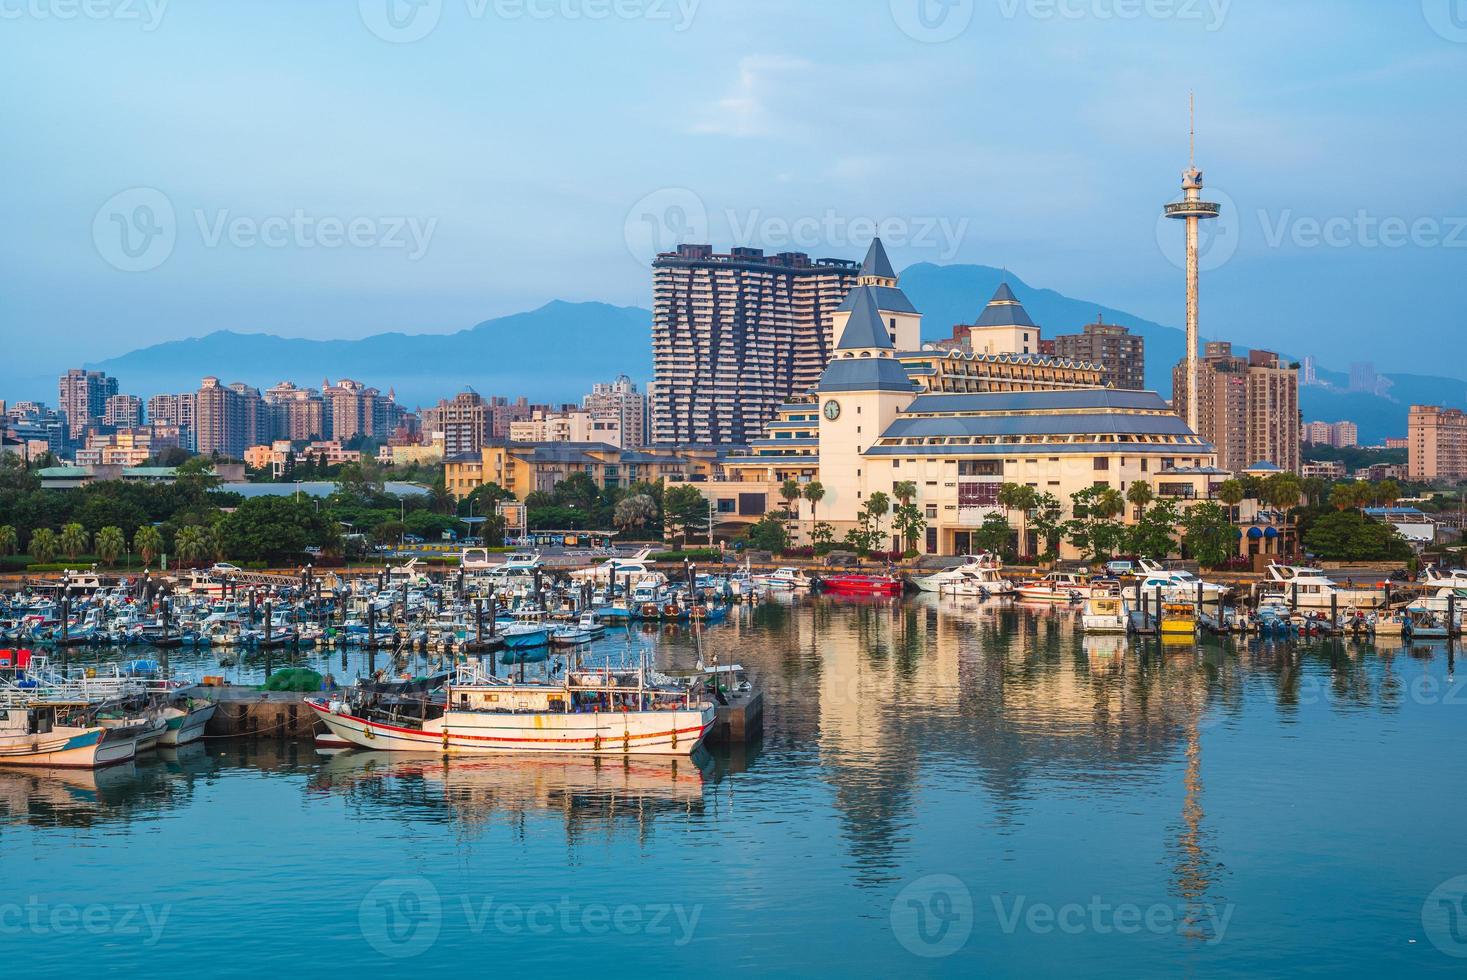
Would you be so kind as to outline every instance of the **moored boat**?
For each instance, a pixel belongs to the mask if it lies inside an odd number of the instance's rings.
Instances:
[[[835,594],[858,595],[899,595],[903,588],[903,581],[895,576],[852,573],[846,573],[826,577],[821,581],[824,591]]]

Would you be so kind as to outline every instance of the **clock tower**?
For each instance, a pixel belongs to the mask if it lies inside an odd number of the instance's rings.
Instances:
[[[870,489],[884,489],[889,493],[891,487],[867,486],[868,468],[862,455],[879,437],[915,395],[917,389],[896,357],[896,346],[874,295],[859,286],[852,294],[839,341],[815,391],[820,403],[819,444],[819,473],[826,495],[820,504],[822,517],[837,525],[837,535],[856,521]]]

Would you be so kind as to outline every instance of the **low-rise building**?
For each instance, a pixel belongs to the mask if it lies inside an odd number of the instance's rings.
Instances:
[[[1327,480],[1343,480],[1347,474],[1343,461],[1331,460],[1306,462],[1301,465],[1300,476],[1304,478],[1317,478]]]
[[[522,501],[532,492],[552,492],[556,485],[575,473],[587,473],[600,489],[613,489],[641,481],[682,480],[687,474],[690,466],[679,456],[652,451],[626,450],[603,443],[575,443],[567,442],[533,443],[495,442],[483,447],[480,452],[444,457],[445,485],[455,498],[462,499],[478,487],[493,483],[505,489]]]

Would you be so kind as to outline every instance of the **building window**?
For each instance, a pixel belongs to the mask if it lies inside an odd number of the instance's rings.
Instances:
[[[1094,470],[1099,471],[1107,471],[1109,468],[1109,457],[1096,457],[1094,460]]]

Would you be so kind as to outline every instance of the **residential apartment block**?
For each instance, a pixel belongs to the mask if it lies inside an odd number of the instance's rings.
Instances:
[[[1250,351],[1247,357],[1235,355],[1229,342],[1208,342],[1199,362],[1197,384],[1200,435],[1216,449],[1219,467],[1239,473],[1259,463],[1270,463],[1282,469],[1298,473],[1301,464],[1300,421],[1298,405],[1298,369],[1281,361],[1275,353],[1261,350]],[[1185,360],[1181,362],[1173,370],[1173,404],[1181,414],[1187,402],[1188,383]]]
[[[1430,482],[1457,482],[1467,478],[1467,415],[1460,410],[1427,405],[1411,405],[1408,417],[1408,479]]]
[[[82,441],[88,427],[100,423],[105,415],[107,399],[118,394],[118,380],[98,371],[88,371],[81,369],[70,369],[58,379],[58,410],[66,416],[68,424],[68,438],[74,441]]]
[[[1105,383],[1116,388],[1134,390],[1145,390],[1145,338],[1131,334],[1128,328],[1122,325],[1105,323],[1099,313],[1095,322],[1085,325],[1080,334],[1061,335],[1054,337],[1054,354],[1100,365],[1104,373]]]
[[[593,384],[592,391],[583,398],[582,408],[592,416],[600,418],[611,418],[617,421],[621,439],[616,444],[629,448],[640,448],[648,444],[649,436],[649,413],[647,396],[639,392],[635,384],[626,375],[621,375],[614,382]]]
[[[767,256],[758,248],[735,248],[717,255],[710,246],[687,244],[654,260],[652,336],[655,392],[652,405],[652,442],[659,444],[743,444],[756,437],[785,399],[814,387],[831,355],[831,319],[862,275],[862,267],[850,260],[818,259],[792,252]],[[884,268],[872,269],[873,280],[894,281],[883,254]]]
[[[1331,423],[1317,421],[1307,423],[1302,430],[1303,441],[1310,444],[1346,448],[1358,446],[1358,429],[1355,423],[1348,421],[1342,421]]]

